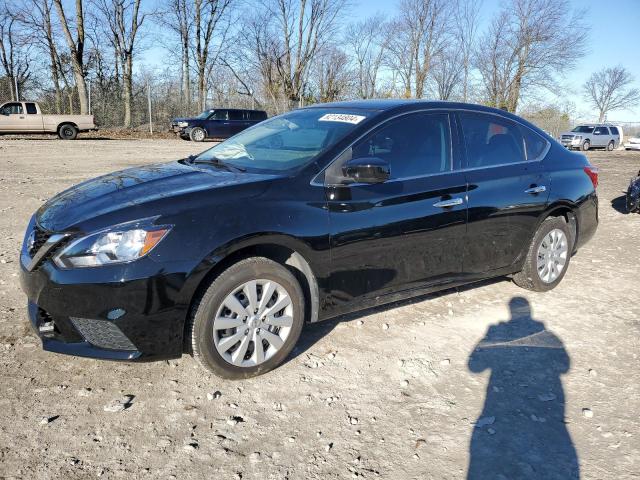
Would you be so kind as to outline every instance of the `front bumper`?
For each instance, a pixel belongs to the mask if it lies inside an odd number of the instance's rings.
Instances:
[[[561,139],[561,144],[565,147],[570,149],[573,148],[579,148],[581,145],[581,139]]]
[[[28,299],[28,315],[32,328],[41,339],[44,350],[72,355],[114,360],[151,360],[177,358],[183,353],[183,332],[190,299],[189,283],[183,269],[170,263],[161,265],[147,256],[129,265],[63,270],[57,268],[49,258],[33,269],[27,269],[32,260],[24,244],[20,259],[20,283]],[[33,220],[28,228],[34,229]]]

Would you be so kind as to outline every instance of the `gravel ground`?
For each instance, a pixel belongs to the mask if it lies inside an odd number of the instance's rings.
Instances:
[[[204,478],[295,478],[486,479],[538,478],[628,479],[640,477],[640,378],[639,359],[640,309],[638,293],[640,215],[620,214],[620,197],[631,175],[640,169],[640,152],[589,153],[592,162],[600,168],[600,226],[596,237],[578,253],[560,287],[543,295],[524,291],[507,280],[491,281],[307,327],[291,360],[266,376],[239,382],[224,381],[203,371],[190,356],[175,361],[140,364],[112,363],[46,353],[26,326],[25,298],[18,285],[18,252],[29,216],[48,196],[92,176],[138,164],[168,160],[196,152],[204,146],[172,140],[82,140],[0,140],[0,448],[0,478]]]

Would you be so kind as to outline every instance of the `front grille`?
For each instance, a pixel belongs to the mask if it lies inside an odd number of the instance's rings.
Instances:
[[[560,137],[564,140],[569,140],[573,139],[573,135],[562,135],[562,137]]]
[[[35,255],[51,236],[51,233],[49,233],[35,225],[33,233],[34,237],[33,238],[33,242],[30,246],[28,254],[32,257]]]
[[[120,350],[135,351],[136,347],[132,343],[116,325],[110,321],[84,318],[70,317],[70,320],[79,333],[91,344],[99,348],[114,350]]]

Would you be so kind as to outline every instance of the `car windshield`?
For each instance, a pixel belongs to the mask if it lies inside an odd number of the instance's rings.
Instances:
[[[594,129],[594,127],[590,126],[578,126],[573,129],[572,132],[581,133],[592,133]]]
[[[244,169],[275,173],[295,169],[307,164],[315,157],[329,148],[342,139],[360,123],[371,115],[371,111],[328,108],[312,108],[293,111],[262,122],[240,133],[204,152],[194,159],[197,162],[220,162]]]
[[[206,110],[208,111],[203,111],[202,113],[195,117],[195,118],[200,119],[207,119],[211,113],[212,111],[210,110]]]

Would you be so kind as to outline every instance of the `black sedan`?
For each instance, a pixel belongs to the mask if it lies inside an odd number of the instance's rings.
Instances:
[[[171,359],[190,352],[206,367],[227,378],[242,378],[264,373],[282,363],[293,348],[306,322],[314,322],[382,303],[492,277],[509,275],[523,288],[542,292],[556,287],[566,273],[573,253],[593,236],[598,224],[597,171],[582,154],[570,152],[535,126],[509,113],[476,105],[416,101],[361,101],[311,106],[267,120],[192,158],[126,170],[90,180],[59,194],[42,206],[30,220],[21,254],[21,281],[28,298],[29,317],[46,350],[105,359],[134,360]]]

